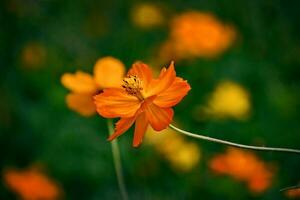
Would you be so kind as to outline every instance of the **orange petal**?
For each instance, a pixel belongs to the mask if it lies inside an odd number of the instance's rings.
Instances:
[[[144,112],[138,116],[136,120],[135,127],[134,137],[133,142],[133,147],[137,147],[141,144],[146,130],[148,126],[148,122],[146,116],[146,115]]]
[[[79,93],[89,93],[91,94],[96,92],[97,90],[98,89],[96,84],[91,75],[87,73],[79,71],[78,71],[74,74],[68,73],[64,74],[61,78],[61,83],[67,88],[74,92]]]
[[[121,135],[125,132],[131,127],[135,120],[135,117],[130,117],[132,118],[121,118],[116,124],[115,132],[107,139],[110,141]]]
[[[171,63],[168,69],[163,68],[161,71],[159,78],[157,79],[152,80],[150,84],[149,85],[148,89],[146,92],[146,97],[148,97],[159,94],[160,93],[169,88],[172,84],[176,77],[176,73],[174,67],[174,62],[171,62]]]
[[[131,69],[129,70],[127,75],[135,75],[139,77],[137,78],[140,78],[142,82],[142,88],[146,90],[149,84],[152,79],[152,72],[148,65],[145,64],[141,62],[137,62],[133,64]]]
[[[154,104],[149,104],[146,109],[146,115],[149,122],[153,129],[157,131],[160,131],[166,128],[171,122],[172,121],[174,112],[173,111],[171,108],[161,108],[157,106]]]
[[[104,89],[103,93],[100,94],[95,96],[94,98],[97,110],[98,113],[102,116],[108,118],[122,117],[126,118],[133,117],[136,112],[140,107],[140,101],[134,96],[129,95],[122,89],[110,88],[112,89]]]
[[[96,108],[93,102],[93,98],[92,95],[86,94],[71,93],[66,96],[66,100],[67,104],[70,109],[75,111],[81,114],[82,115],[87,117],[92,115],[96,112]]]
[[[162,93],[158,94],[154,101],[154,103],[160,107],[171,107],[179,103],[182,99],[187,93],[191,88],[189,84],[187,82],[180,78],[176,77],[174,81],[170,87],[164,91]]]
[[[111,57],[105,57],[100,59],[95,63],[94,70],[95,79],[96,83],[102,88],[116,88],[121,86],[123,77],[124,77],[125,71],[125,67],[123,63],[119,60],[115,58]]]

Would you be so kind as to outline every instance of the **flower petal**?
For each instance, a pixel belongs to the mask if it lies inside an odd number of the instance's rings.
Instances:
[[[96,112],[96,108],[93,102],[93,98],[92,95],[86,94],[71,93],[66,96],[66,102],[69,108],[81,114],[82,115],[87,117],[92,115]]]
[[[61,83],[67,88],[74,92],[79,93],[89,93],[91,94],[96,92],[98,88],[93,78],[90,74],[80,71],[78,71],[74,74],[68,73],[64,74],[61,78]]]
[[[173,113],[174,115],[173,109],[169,108],[161,108],[156,105],[152,103],[153,104],[149,104],[146,109],[146,115],[149,122],[153,129],[157,131],[160,131],[166,128],[171,122],[173,118]]]
[[[176,73],[174,67],[174,62],[171,62],[171,63],[168,69],[163,68],[158,79],[153,79],[149,85],[148,89],[146,92],[146,97],[151,97],[149,96],[157,95],[165,90],[171,86],[176,77]]]
[[[108,118],[122,117],[126,118],[134,116],[136,112],[140,107],[141,104],[139,100],[134,96],[129,95],[122,89],[110,88],[112,89],[104,89],[103,93],[99,94],[94,97],[94,101],[96,105],[97,111],[101,116]]]
[[[145,91],[146,90],[148,86],[152,79],[152,72],[148,65],[145,64],[141,62],[137,62],[133,64],[131,69],[128,71],[127,75],[135,75],[139,77],[137,78],[140,78],[142,82],[142,87]]]
[[[135,129],[133,143],[133,147],[137,147],[141,144],[145,133],[148,126],[148,123],[145,112],[143,112],[137,117],[135,125]]]
[[[121,86],[123,77],[124,77],[125,71],[125,67],[123,63],[119,60],[115,58],[111,57],[103,57],[105,58],[100,58],[96,63],[94,67],[94,71],[95,79],[96,83],[102,88],[117,88]]]
[[[174,81],[170,87],[164,91],[162,93],[158,94],[154,101],[154,103],[160,107],[171,107],[179,103],[182,99],[188,92],[191,88],[189,84],[181,78],[176,77]]]
[[[130,117],[132,118],[122,118],[116,123],[115,132],[107,139],[110,141],[116,138],[124,133],[131,127],[135,120],[135,117]]]

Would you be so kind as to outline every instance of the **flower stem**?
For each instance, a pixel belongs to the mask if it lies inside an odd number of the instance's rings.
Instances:
[[[294,185],[296,186],[291,186],[281,189],[280,192],[283,192],[289,190],[299,189],[300,187],[300,185]]]
[[[120,152],[117,139],[113,139],[115,140],[111,141],[111,145],[113,158],[116,173],[119,187],[121,195],[123,200],[128,200],[128,194],[125,186],[124,179],[121,162]],[[114,131],[113,126],[112,120],[108,118],[107,123],[109,134],[110,135],[112,135]]]
[[[300,150],[296,149],[282,148],[264,147],[258,146],[245,145],[237,143],[234,143],[232,142],[219,139],[206,136],[193,133],[180,129],[171,124],[170,123],[169,127],[174,130],[188,136],[195,138],[213,142],[227,145],[245,149],[259,150],[264,151],[273,151],[282,152],[295,153],[300,154]]]

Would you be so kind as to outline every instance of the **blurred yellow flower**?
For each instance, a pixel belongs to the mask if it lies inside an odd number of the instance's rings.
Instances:
[[[104,57],[99,59],[96,63],[94,67],[94,76],[84,72],[78,71],[74,74],[66,73],[61,77],[61,81],[63,85],[71,91],[71,93],[67,95],[66,100],[67,105],[70,109],[75,111],[84,116],[90,116],[96,113],[96,108],[93,101],[93,96],[99,93],[106,88],[116,88],[121,87],[122,81],[125,71],[125,67],[123,63],[119,60],[115,58],[111,57]]]
[[[209,100],[208,105],[205,109],[206,114],[210,115],[217,118],[227,118],[244,119],[248,117],[250,110],[251,106],[249,98],[249,94],[243,87],[238,84],[231,81],[225,81],[220,83],[212,94]]]
[[[19,195],[21,199],[26,200],[57,200],[61,195],[61,191],[57,184],[43,173],[40,170],[33,168],[23,170],[9,169],[5,170],[3,175],[5,184],[13,191]]]
[[[220,54],[224,51],[231,46],[236,36],[235,30],[230,25],[225,25],[221,22],[214,16],[212,14],[200,12],[192,11],[190,12],[186,12],[180,15],[175,16],[171,24],[171,29],[169,38],[162,46],[160,54],[161,57],[167,60],[177,58],[177,59],[199,57],[214,57]]]
[[[46,50],[43,45],[37,42],[31,42],[27,44],[26,44],[21,51],[21,62],[23,67],[32,69],[39,68],[44,64],[46,57]]]
[[[164,22],[164,17],[159,7],[156,5],[148,3],[145,3],[137,5],[132,9],[131,14],[131,19],[134,25],[135,25],[138,27],[146,29],[159,26],[163,24]]]
[[[200,149],[196,143],[186,141],[182,136],[170,129],[165,129],[159,132],[154,131],[152,128],[148,128],[146,136],[146,140],[149,144],[153,145],[156,150],[170,163],[173,168],[179,171],[183,172],[187,172],[195,168],[199,162],[201,157],[201,153]]]
[[[273,173],[269,166],[259,159],[256,155],[249,151],[232,148],[228,148],[226,153],[215,156],[210,162],[210,168],[216,172],[216,173],[229,175],[238,180],[246,182],[250,190],[257,193],[265,191],[271,184],[271,180],[273,176]]]
[[[300,197],[300,189],[298,188],[299,189],[295,189],[287,190],[285,193],[285,194],[288,198],[295,199],[299,199]]]

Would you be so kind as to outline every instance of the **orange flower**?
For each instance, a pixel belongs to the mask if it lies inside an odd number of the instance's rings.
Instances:
[[[47,54],[46,48],[41,44],[37,42],[30,42],[24,46],[21,52],[21,59],[22,65],[24,68],[31,69],[36,69],[42,67],[45,62]]]
[[[273,173],[265,163],[257,158],[254,154],[250,152],[232,148],[229,148],[225,154],[217,156],[211,160],[210,164],[210,168],[216,172],[222,174],[226,174],[231,176],[238,180],[247,182],[249,189],[254,192],[261,192],[265,190],[270,186]]]
[[[300,198],[300,190],[298,187],[297,189],[293,189],[289,190],[286,191],[285,194],[288,198],[295,199]]]
[[[21,170],[9,169],[4,172],[4,180],[9,188],[18,194],[22,199],[27,200],[53,200],[58,199],[61,194],[60,190],[56,183],[48,177],[36,169],[32,168],[27,170]]]
[[[93,101],[93,96],[100,92],[103,88],[116,88],[121,86],[122,81],[125,71],[125,67],[122,62],[115,58],[111,57],[104,57],[97,61],[94,67],[94,76],[84,72],[78,71],[74,74],[67,73],[62,76],[61,81],[63,85],[67,88],[71,90],[71,93],[67,95],[66,100],[68,107],[84,116],[90,116],[97,112]]]
[[[230,46],[233,42],[236,36],[235,30],[230,26],[224,24],[217,19],[214,15],[207,13],[192,11],[190,12],[186,12],[182,14],[175,17],[172,21],[171,25],[171,29],[169,38],[163,45],[161,51],[161,57],[166,57],[167,59],[170,57],[184,58],[203,57],[214,57],[220,54]]]
[[[113,118],[120,117],[121,119],[117,122],[114,134],[109,137],[110,141],[119,136],[129,129],[135,121],[135,129],[133,143],[133,147],[138,147],[141,143],[145,132],[149,123],[155,131],[160,131],[166,128],[171,122],[173,118],[173,111],[172,107],[180,102],[190,89],[189,84],[181,78],[176,77],[173,61],[170,65],[168,69],[163,68],[157,80],[153,78],[151,69],[145,64],[137,61],[132,67],[127,74],[127,77],[123,79],[123,88],[117,89],[104,89],[104,92],[96,96],[95,97],[95,103],[97,108],[97,112],[102,116],[108,118]]]

